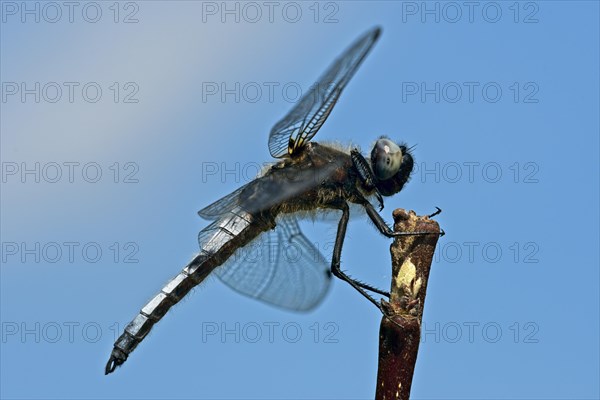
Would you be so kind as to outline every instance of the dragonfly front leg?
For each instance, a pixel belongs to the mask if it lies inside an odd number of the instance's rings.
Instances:
[[[375,209],[372,204],[365,200],[362,204],[371,220],[380,232],[387,237],[391,238],[400,236],[404,236],[425,235],[434,234],[431,232],[396,232],[392,230],[381,216]],[[433,216],[438,215],[441,211],[438,207],[438,211],[431,215]],[[443,232],[439,235],[443,235]]]
[[[351,158],[353,163],[355,167],[358,172],[360,179],[367,190],[374,190],[377,199],[380,207],[380,211],[383,210],[384,206],[383,198],[375,184],[376,179],[368,163],[364,157],[356,148],[351,151]]]
[[[340,279],[344,280],[371,302],[383,313],[385,312],[380,303],[379,303],[363,289],[366,289],[389,297],[389,293],[375,288],[371,286],[355,280],[342,271],[340,267],[341,255],[342,249],[350,214],[348,204],[344,202],[339,204],[338,208],[342,211],[342,215],[339,221],[335,244],[333,251],[331,270],[333,275]]]

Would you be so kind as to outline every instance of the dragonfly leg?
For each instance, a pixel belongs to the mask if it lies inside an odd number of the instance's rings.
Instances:
[[[427,217],[431,219],[432,218],[437,215],[438,215],[443,211],[438,207],[436,205],[436,211],[433,213],[427,216]]]
[[[375,178],[370,166],[362,154],[356,149],[351,150],[351,158],[354,165],[357,171],[358,171],[359,177],[367,189],[375,191],[375,195],[379,203],[380,211],[383,210],[384,206],[383,198],[375,184]]]
[[[350,277],[356,284],[362,288],[375,293],[379,294],[383,296],[390,297],[390,292],[382,290],[370,285]]]
[[[377,307],[383,314],[385,312],[380,303],[375,300],[372,296],[367,293],[364,289],[370,290],[380,294],[389,296],[389,293],[376,289],[371,286],[355,280],[342,271],[340,267],[341,253],[348,223],[350,214],[348,204],[344,202],[337,207],[343,212],[339,222],[332,259],[331,270],[333,275],[340,279],[345,281]]]
[[[436,233],[430,232],[396,232],[392,230],[381,216],[375,209],[372,204],[365,200],[363,204],[368,215],[379,231],[385,236],[391,238],[401,236],[428,235]],[[441,210],[440,211],[433,214],[433,215],[437,215]],[[439,234],[443,236],[443,231]]]

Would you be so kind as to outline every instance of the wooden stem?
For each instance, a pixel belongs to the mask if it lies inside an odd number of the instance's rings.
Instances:
[[[398,237],[391,246],[392,264],[392,277],[390,302],[384,304],[388,314],[382,318],[380,326],[379,363],[376,393],[376,400],[384,400],[397,399],[408,400],[419,347],[421,323],[429,274],[435,248],[441,231],[438,223],[426,217],[418,217],[413,211],[407,212],[401,209],[393,211],[395,232],[430,232],[432,234],[404,236]]]

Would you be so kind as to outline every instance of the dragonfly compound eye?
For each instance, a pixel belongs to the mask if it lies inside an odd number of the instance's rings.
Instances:
[[[402,163],[403,156],[402,151],[397,144],[386,138],[379,138],[375,144],[371,153],[371,162],[374,173],[379,180],[386,180],[394,176],[398,171]]]

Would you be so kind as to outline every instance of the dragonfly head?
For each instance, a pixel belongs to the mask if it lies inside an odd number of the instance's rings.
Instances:
[[[376,186],[380,193],[385,196],[390,196],[400,191],[409,179],[413,168],[414,161],[409,149],[403,144],[398,144],[386,137],[381,137],[375,143],[371,152],[371,166],[374,174],[377,180]]]

